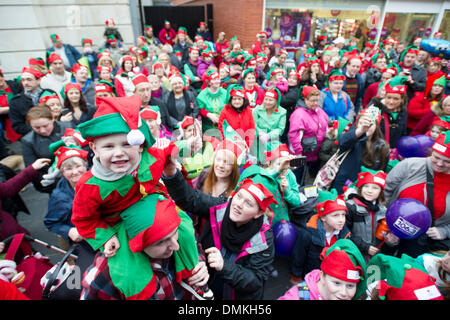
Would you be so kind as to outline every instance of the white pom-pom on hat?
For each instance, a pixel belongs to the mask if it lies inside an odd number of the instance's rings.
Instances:
[[[145,141],[145,137],[143,133],[139,130],[136,129],[132,130],[127,134],[127,140],[129,144],[134,146],[138,146],[144,143]]]

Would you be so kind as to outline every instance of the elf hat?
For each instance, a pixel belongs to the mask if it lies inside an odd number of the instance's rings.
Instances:
[[[364,185],[368,183],[370,183],[378,185],[383,189],[385,188],[387,174],[384,172],[380,170],[381,171],[375,171],[370,169],[363,166],[361,166],[361,171],[358,175],[358,179],[356,183],[356,187],[359,187]]]
[[[60,40],[60,37],[56,34],[51,34],[50,37],[53,44],[57,44],[58,40]]]
[[[312,65],[317,63],[320,64],[320,59],[315,56],[310,57],[307,61],[307,65],[308,67],[312,66]]]
[[[179,30],[178,28],[177,34],[182,34],[187,35],[187,29],[184,27],[179,27]]]
[[[227,149],[233,151],[237,158],[237,162],[239,166],[245,165],[248,148],[247,144],[243,138],[229,125],[227,120],[223,120],[223,132],[224,138],[222,142],[216,147],[215,152],[219,149]]]
[[[183,84],[183,87],[187,86],[186,85],[186,80],[183,74],[176,72],[175,73],[169,74],[168,79],[169,79],[169,83],[172,85],[174,81],[181,80]]]
[[[318,202],[315,208],[319,217],[329,214],[333,212],[342,210],[347,212],[347,208],[345,200],[343,195],[338,195],[337,190],[333,188],[330,191],[318,190]]]
[[[88,38],[82,38],[81,41],[81,45],[83,46],[87,43],[91,43],[89,44],[93,45],[93,40]]]
[[[271,161],[278,158],[282,157],[286,157],[290,155],[291,154],[286,144],[285,143],[281,144],[281,143],[277,145],[276,144],[272,144],[269,146],[274,147],[276,147],[274,149],[264,152],[265,157],[266,161]]]
[[[153,29],[152,25],[145,25],[145,31],[151,30],[152,32],[153,30]]]
[[[152,136],[146,123],[140,119],[139,113],[141,106],[141,99],[137,96],[134,95],[126,97],[97,97],[98,107],[92,119],[81,124],[78,127],[83,137],[91,142],[96,138],[108,135],[122,133],[127,135],[127,140],[130,145],[140,145],[145,142],[148,147],[152,146],[156,140]]]
[[[115,95],[116,95],[115,91],[115,87],[113,83],[107,81],[101,80],[97,82],[97,83],[95,86],[95,93],[105,92],[112,93]]]
[[[87,71],[89,71],[88,67],[79,63],[75,63],[72,68],[71,71],[74,74],[78,72],[78,71],[83,69]]]
[[[81,147],[84,147],[88,145],[88,141],[84,139],[79,131],[71,128],[66,128],[64,133],[63,136],[68,136],[72,137],[78,142]]]
[[[403,95],[406,94],[407,87],[405,83],[406,83],[407,78],[403,76],[394,76],[393,78],[389,80],[385,86],[385,88],[386,94],[393,93],[399,94]]]
[[[348,239],[338,239],[332,246],[324,248],[320,255],[322,260],[320,268],[325,274],[347,282],[357,283],[357,288],[356,293],[352,300],[358,299],[365,291],[366,287],[366,281],[363,281],[367,278],[366,269],[366,264],[364,258],[354,242]]]
[[[284,74],[284,70],[278,67],[273,67],[269,72],[269,76],[272,77],[279,73]]]
[[[245,79],[247,75],[251,73],[255,75],[256,76],[255,70],[251,68],[248,68],[244,70],[241,75],[242,79]]]
[[[219,73],[218,72],[214,70],[209,70],[211,71],[208,71],[206,78],[209,82],[210,81],[214,79],[219,79],[220,77]]]
[[[200,22],[199,25],[199,27],[203,27],[201,26],[206,27],[206,23],[204,22]]]
[[[450,117],[449,120],[446,120],[446,118],[440,117],[434,117],[433,121],[432,122],[431,127],[435,125],[439,126],[444,128],[444,131],[450,130]]]
[[[56,99],[60,100],[58,95],[55,93],[51,91],[45,90],[41,95],[39,101],[39,103],[44,103],[44,104],[51,99]]]
[[[446,157],[450,158],[450,131],[445,131],[439,135],[432,147],[433,150]]]
[[[42,75],[39,71],[33,68],[26,67],[25,66],[22,70],[21,74],[27,73],[33,75],[36,79],[40,79]]]
[[[61,146],[54,154],[56,158],[56,166],[58,169],[60,168],[62,163],[66,160],[73,157],[77,157],[81,158],[86,161],[87,161],[87,159],[88,151],[84,150],[80,148],[73,147],[69,147]]]
[[[398,69],[394,66],[390,67],[387,67],[381,70],[382,73],[388,72],[389,73],[393,76],[396,76],[398,72]]]
[[[81,92],[82,92],[82,90],[81,86],[77,83],[67,83],[63,88],[64,95],[67,95],[67,92],[72,89],[76,89]]]
[[[45,62],[42,58],[38,57],[36,58],[31,58],[28,60],[28,64],[31,66],[34,65],[45,66]]]
[[[148,78],[144,75],[143,74],[139,74],[133,78],[132,81],[132,82],[135,87],[140,84],[143,83],[149,83],[149,82]]]
[[[109,66],[97,66],[97,70],[99,73],[103,71],[106,71],[111,72],[112,70],[113,69]]]
[[[168,20],[164,20],[164,25],[166,26],[170,26],[171,24]]]
[[[178,228],[181,222],[179,214],[179,209],[171,199],[168,199],[157,193],[152,193],[145,197],[141,200],[129,207],[121,213],[128,235],[130,239],[128,244],[132,252],[141,252],[147,247],[162,239]]]
[[[314,85],[312,86],[303,86],[302,89],[302,94],[304,98],[307,98],[309,94],[311,94],[313,92],[320,92],[318,88]]]
[[[52,52],[48,58],[47,59],[48,64],[50,65],[54,62],[60,60],[62,61],[62,57],[59,55],[53,52]]]
[[[328,83],[337,80],[341,80],[345,81],[346,78],[344,74],[338,69],[334,69],[330,71],[328,78]]]
[[[200,51],[200,49],[199,48],[195,46],[191,46],[189,49],[189,53],[194,52],[194,51],[199,53]]]
[[[108,25],[108,23],[113,23],[111,24],[115,25],[115,22],[113,18],[110,18],[105,21],[105,25]]]
[[[140,112],[140,117],[144,120],[156,120],[158,124],[161,124],[161,118],[159,106],[153,105],[155,106],[147,106],[143,108]]]
[[[268,33],[265,31],[261,31],[259,32],[258,32],[256,36],[259,38],[260,37],[264,37],[268,38]]]
[[[265,91],[265,97],[269,97],[274,99],[277,100],[277,106],[279,106],[281,101],[281,95],[280,91],[276,88],[271,88]]]
[[[229,93],[230,98],[233,97],[238,97],[246,99],[245,98],[245,92],[243,87],[239,85],[236,85],[230,88]]]
[[[402,62],[404,58],[407,53],[412,53],[417,55],[419,51],[419,48],[417,46],[413,45],[411,45],[404,50],[400,56],[399,60],[397,61]]]
[[[380,299],[397,300],[443,300],[443,297],[435,283],[435,279],[427,274],[427,270],[413,258],[404,253],[400,258],[379,253],[370,260],[368,265],[368,269],[376,270],[380,280],[377,284],[378,294]]]
[[[337,130],[338,128],[336,139],[337,141],[343,133],[348,131],[352,125],[352,122],[340,116],[339,115],[337,122]]]
[[[437,79],[433,82],[433,85],[437,85],[441,86],[445,88],[446,84],[446,79],[444,74],[443,76]]]
[[[183,130],[187,127],[194,124],[194,118],[189,116],[185,115],[183,120],[181,122],[180,126]]]

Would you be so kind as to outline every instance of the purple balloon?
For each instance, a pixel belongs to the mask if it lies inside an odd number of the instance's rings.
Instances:
[[[421,147],[418,140],[413,137],[409,136],[404,136],[398,140],[396,147],[398,152],[401,156],[405,158],[414,157],[418,156]]]
[[[409,198],[402,198],[393,202],[386,211],[386,222],[389,229],[393,234],[402,239],[414,239],[425,233],[431,225],[431,214],[428,208],[421,202],[415,199]]]
[[[291,254],[298,236],[298,231],[294,225],[286,220],[282,220],[273,226],[274,242],[275,250],[276,254],[282,257],[289,257]]]
[[[417,135],[413,137],[419,142],[420,148],[420,149],[417,156],[420,157],[427,157],[430,155],[432,146],[434,145],[435,141],[430,136],[424,135]]]

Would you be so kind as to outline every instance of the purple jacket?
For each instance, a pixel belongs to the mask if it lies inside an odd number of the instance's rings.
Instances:
[[[39,171],[37,171],[30,165],[18,174],[12,178],[4,182],[0,183],[0,241],[8,237],[17,233],[25,233],[30,234],[27,230],[19,225],[13,217],[7,212],[1,209],[1,200],[12,197],[17,194],[18,194],[21,189],[31,182],[33,178],[37,177],[39,175]]]
[[[320,147],[325,139],[328,123],[328,116],[322,108],[318,107],[314,110],[308,109],[302,106],[296,109],[292,114],[289,121],[290,125],[288,136],[289,136],[289,147],[294,154],[301,154],[307,157],[307,162],[315,161],[317,160]],[[310,152],[303,154],[303,150],[301,142],[303,138],[313,137],[313,136],[317,137],[317,147],[315,151]],[[302,138],[300,136],[302,130],[303,132]]]
[[[213,65],[213,61],[212,61],[209,63],[205,62],[201,57],[199,57],[197,71],[197,76],[200,78],[202,78],[203,75],[209,66]]]

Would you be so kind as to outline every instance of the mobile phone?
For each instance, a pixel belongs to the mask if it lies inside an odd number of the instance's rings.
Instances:
[[[290,166],[293,167],[302,167],[306,166],[306,156],[300,156],[291,160],[290,161]]]

